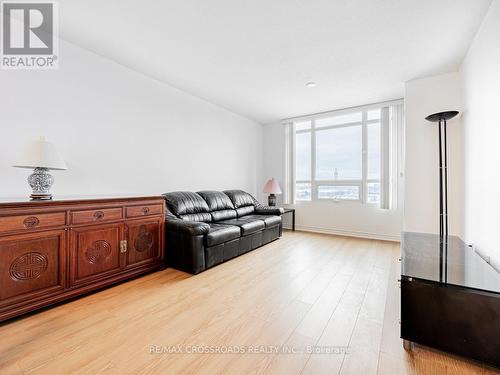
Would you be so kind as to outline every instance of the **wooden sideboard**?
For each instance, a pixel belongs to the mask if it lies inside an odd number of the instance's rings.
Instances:
[[[129,197],[125,198],[70,198],[47,201],[20,201],[0,202],[0,321],[50,305],[148,272],[165,268],[164,255],[164,200],[160,197]]]

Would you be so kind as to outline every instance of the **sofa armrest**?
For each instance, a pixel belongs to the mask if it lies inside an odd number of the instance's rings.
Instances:
[[[203,235],[207,234],[211,227],[207,224],[202,222],[186,221],[181,220],[177,219],[173,219],[167,218],[165,225],[167,231],[175,231],[184,233],[192,236]]]
[[[256,214],[267,215],[280,215],[284,213],[284,209],[283,208],[267,206],[262,205],[262,204],[253,197],[252,197],[254,202],[255,212]]]
[[[256,214],[267,215],[280,215],[284,213],[284,209],[282,208],[267,206],[258,206],[260,207],[256,207],[255,212]]]

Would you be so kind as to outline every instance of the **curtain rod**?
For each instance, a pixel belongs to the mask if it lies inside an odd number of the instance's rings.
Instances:
[[[303,119],[307,119],[320,116],[321,117],[332,114],[336,114],[344,112],[349,112],[355,109],[359,109],[360,110],[372,107],[375,107],[383,105],[395,105],[404,103],[404,98],[398,98],[400,99],[395,99],[387,101],[371,103],[365,105],[348,107],[339,109],[321,112],[305,115],[298,116],[282,119],[281,122],[287,122],[299,120]]]

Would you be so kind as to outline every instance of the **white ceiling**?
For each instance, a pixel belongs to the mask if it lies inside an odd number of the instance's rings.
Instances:
[[[138,71],[264,124],[284,118],[402,97],[404,93],[404,82],[415,78],[457,70],[492,0],[187,0],[140,1],[136,0],[60,0],[60,33],[63,38]],[[304,87],[310,80],[318,83],[313,89]]]

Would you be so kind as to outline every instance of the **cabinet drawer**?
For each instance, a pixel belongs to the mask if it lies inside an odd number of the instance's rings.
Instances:
[[[22,215],[6,217],[0,217],[0,232],[5,232],[23,230],[63,226],[65,225],[65,221],[66,215],[64,212],[59,212],[55,213],[40,214],[26,215]]]
[[[114,208],[98,209],[92,210],[76,211],[72,212],[72,225],[96,223],[122,219],[122,208],[118,208]]]
[[[126,215],[128,218],[135,217],[139,217],[162,214],[163,210],[163,206],[160,204],[155,204],[151,205],[146,205],[130,206],[126,208]]]

